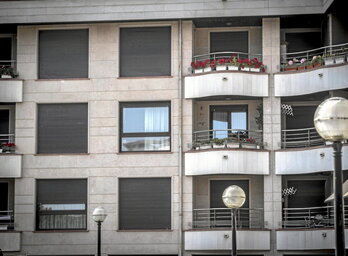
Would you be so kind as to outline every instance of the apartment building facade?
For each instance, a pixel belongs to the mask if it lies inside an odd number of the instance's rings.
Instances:
[[[344,1],[334,0],[292,1],[220,0],[208,1],[101,1],[42,0],[38,1],[0,1],[0,60],[2,73],[11,77],[0,79],[0,139],[3,146],[0,155],[0,249],[7,255],[95,255],[97,226],[92,219],[92,211],[98,206],[104,207],[108,215],[102,226],[102,254],[108,255],[229,255],[231,248],[231,212],[223,205],[221,197],[223,190],[230,185],[239,185],[246,193],[246,201],[237,214],[237,246],[239,255],[331,255],[334,251],[332,203],[325,201],[332,193],[333,149],[320,138],[313,127],[313,114],[319,103],[332,96],[348,97],[348,24],[344,14]],[[348,170],[348,145],[343,145],[343,169]]]

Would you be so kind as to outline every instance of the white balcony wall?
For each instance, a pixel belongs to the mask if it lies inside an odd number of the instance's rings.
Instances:
[[[185,175],[197,175],[220,174],[244,174],[269,175],[269,152],[261,150],[245,150],[237,149],[235,150],[221,150],[201,151],[189,152],[185,153]]]
[[[329,230],[305,230],[301,231],[297,230],[292,231],[288,230],[284,231],[276,231],[277,250],[312,250],[335,249],[335,234],[333,229]],[[345,230],[345,238],[346,248],[348,248],[348,230]]]
[[[193,251],[194,250],[231,250],[232,241],[231,240],[231,230],[222,230],[220,231],[185,231],[185,250]],[[262,230],[255,231],[255,230],[248,231],[244,230],[238,230],[237,233],[237,246],[238,250],[270,250],[270,231]]]
[[[275,152],[276,160],[276,174],[280,175],[293,174],[302,174],[313,173],[318,172],[329,171],[333,170],[334,166],[333,155],[333,151],[332,147],[328,147],[310,148],[304,148],[300,149],[284,150]],[[348,147],[346,144],[342,149],[342,169],[348,169]]]
[[[12,154],[1,153],[0,156],[0,178],[20,178],[22,175],[22,155]]]
[[[266,74],[247,72],[225,72],[215,72],[204,74],[192,75],[185,77],[185,98],[197,98],[213,96],[232,95],[246,96],[263,97],[268,97],[268,75]]]
[[[20,251],[21,232],[1,232],[0,235],[0,247],[3,252],[11,252]]]
[[[23,100],[23,81],[21,80],[4,79],[0,79],[0,102],[22,102]]]
[[[291,73],[287,73],[275,74],[274,78],[275,82],[275,96],[279,97],[286,96],[292,96],[309,94],[324,91],[342,89],[346,88],[348,85],[348,65],[344,65],[342,66],[323,66],[323,68],[317,69],[311,71],[307,71]]]

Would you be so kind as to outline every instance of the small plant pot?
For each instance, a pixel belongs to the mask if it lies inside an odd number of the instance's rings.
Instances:
[[[1,75],[1,78],[8,79],[13,77],[9,75]]]
[[[203,73],[203,69],[194,69],[194,73],[196,74],[201,73]]]
[[[245,71],[249,72],[250,71],[250,67],[243,67],[242,66],[241,71]]]
[[[340,56],[335,58],[335,63],[338,64],[343,64],[345,61],[345,57],[344,56]]]
[[[230,142],[226,144],[227,148],[239,148],[239,143],[237,142]]]
[[[3,149],[0,149],[0,153],[3,153]]]
[[[296,71],[297,69],[297,67],[295,66],[288,66],[284,68],[284,71]]]
[[[225,71],[226,69],[226,65],[217,65],[216,67],[216,71]]]
[[[257,148],[257,145],[255,144],[244,144],[243,143],[242,148],[255,149]]]
[[[211,72],[212,70],[212,68],[210,67],[205,67],[204,70],[204,72]]]
[[[213,148],[221,148],[219,149],[224,148],[225,148],[225,145],[224,144],[222,145],[213,144]]]
[[[208,144],[204,144],[206,145],[202,145],[198,148],[202,150],[207,149],[211,149],[212,147],[212,145]]]
[[[312,65],[308,65],[307,64],[306,69],[313,69],[315,67]]]
[[[239,67],[238,66],[228,65],[227,68],[228,70],[237,71],[239,70]]]
[[[299,66],[298,65],[297,70],[305,70],[306,67],[304,66]]]
[[[321,66],[321,63],[317,63],[313,65],[313,68],[317,68]]]
[[[329,57],[328,58],[324,58],[324,64],[327,65],[334,65],[335,64],[334,59],[335,58]]]
[[[254,68],[250,67],[250,72],[259,72],[262,70],[259,68]]]

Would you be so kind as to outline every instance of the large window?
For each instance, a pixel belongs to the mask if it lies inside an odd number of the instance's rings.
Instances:
[[[0,179],[0,229],[2,230],[6,230],[13,229],[14,227],[13,222],[14,224],[14,211],[13,213],[14,207],[14,181],[12,180]]]
[[[249,52],[248,39],[248,32],[246,31],[235,31],[231,32],[211,32],[210,35],[210,52],[234,52],[247,53]],[[248,58],[248,55],[240,55],[240,57],[244,58]]]
[[[121,139],[121,151],[125,152],[130,151],[170,151],[170,102],[143,102],[141,103],[122,103],[121,106]]]
[[[37,230],[64,230],[68,229],[79,230],[86,229],[87,217],[87,180],[83,179],[59,179],[55,180],[41,179],[37,181]]]
[[[132,230],[155,229],[171,229],[171,178],[123,178],[119,180],[119,230]]]
[[[76,78],[88,78],[88,29],[74,29],[72,30],[45,30],[39,31],[39,79]]]
[[[120,28],[120,77],[160,76],[171,76],[171,27],[143,27],[141,28]]]
[[[88,106],[84,103],[76,103],[72,104],[42,104],[38,105],[38,145],[37,149],[38,153],[87,153],[88,115]]]
[[[212,130],[218,130],[218,132],[214,132],[213,135],[214,138],[227,138],[230,134],[236,133],[240,130],[247,130],[247,120],[248,105],[223,105],[219,106],[210,106],[211,118],[211,123],[210,125]]]

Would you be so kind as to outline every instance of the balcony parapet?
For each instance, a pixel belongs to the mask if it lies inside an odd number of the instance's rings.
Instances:
[[[11,252],[20,251],[21,245],[21,232],[12,231],[6,232],[0,231],[0,238],[1,236],[0,243],[0,248],[1,248],[3,252]]]
[[[0,79],[0,102],[22,102],[23,100],[23,80],[8,78],[10,79]]]
[[[22,177],[22,156],[21,154],[9,153],[0,153],[0,178],[18,178]]]
[[[276,174],[280,175],[295,174],[304,174],[321,172],[328,171],[333,171],[333,151],[332,146],[328,145],[329,146],[321,146],[309,148],[303,148],[289,149],[279,150],[275,152],[276,169]],[[348,157],[342,157],[342,169],[348,169]],[[348,144],[344,144],[342,150],[343,156],[348,155]]]

